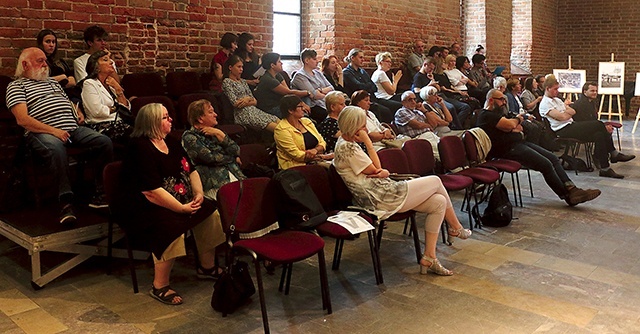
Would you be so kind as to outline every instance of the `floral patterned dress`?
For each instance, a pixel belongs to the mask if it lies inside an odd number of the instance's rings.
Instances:
[[[158,259],[169,244],[179,236],[211,215],[215,209],[215,202],[205,199],[201,208],[193,215],[177,213],[168,209],[150,202],[142,192],[162,188],[183,204],[190,202],[194,198],[189,175],[194,171],[191,161],[178,140],[167,137],[165,141],[169,150],[167,154],[158,150],[148,138],[133,138],[130,145],[128,154],[125,159],[123,168],[126,192],[119,202],[119,206],[124,214],[120,220],[125,222],[121,225],[130,235],[139,236],[135,241],[151,249]]]
[[[236,124],[245,125],[264,129],[270,123],[277,123],[280,119],[273,115],[267,113],[254,106],[249,106],[241,108],[234,108],[234,118]],[[253,97],[251,90],[244,79],[237,81],[228,78],[224,78],[222,85],[223,93],[228,97],[232,104],[235,104],[238,99],[247,96]]]

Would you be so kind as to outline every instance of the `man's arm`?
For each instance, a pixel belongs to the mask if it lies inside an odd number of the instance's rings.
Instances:
[[[565,111],[559,111],[556,109],[552,109],[547,112],[547,116],[560,121],[563,121],[571,119],[573,115],[575,115],[576,111],[572,108],[568,106],[567,105]]]
[[[21,103],[14,105],[11,109],[11,111],[16,118],[18,124],[27,130],[31,132],[38,133],[45,133],[53,135],[61,140],[61,141],[66,142],[70,136],[68,132],[45,124],[28,115],[26,103]]]
[[[518,117],[512,118],[510,119],[502,116],[496,125],[496,128],[504,132],[518,132],[522,130],[521,124],[522,120],[523,120],[521,115],[516,116]]]

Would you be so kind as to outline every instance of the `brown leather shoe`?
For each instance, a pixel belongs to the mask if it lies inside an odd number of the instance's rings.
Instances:
[[[601,193],[601,191],[597,189],[589,189],[585,190],[577,187],[574,187],[569,190],[569,194],[565,199],[568,205],[572,206],[592,200],[598,197]]]
[[[617,173],[611,168],[610,168],[606,170],[602,170],[602,168],[599,172],[599,176],[602,177],[606,177],[619,179],[623,179],[625,177],[622,175]]]
[[[619,153],[615,156],[611,155],[610,160],[611,163],[624,162],[630,161],[636,157],[635,155],[629,155],[621,153]]]

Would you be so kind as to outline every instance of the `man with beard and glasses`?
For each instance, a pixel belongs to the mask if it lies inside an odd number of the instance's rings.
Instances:
[[[72,146],[86,149],[90,155],[96,158],[97,189],[102,189],[102,167],[112,159],[113,146],[109,138],[94,131],[87,127],[79,126],[83,119],[82,115],[79,111],[76,117],[76,108],[69,100],[62,87],[53,79],[49,77],[49,70],[44,52],[37,48],[26,48],[20,55],[15,73],[16,79],[8,85],[6,94],[7,106],[16,118],[18,124],[24,128],[27,145],[35,155],[41,157],[53,178],[58,184],[58,195],[60,206],[60,223],[73,223],[76,219],[72,206],[73,200],[73,194],[69,180],[69,170],[66,147]],[[97,208],[106,206],[100,196],[96,196],[90,205]]]
[[[522,114],[510,119],[503,116],[508,112],[507,101],[503,93],[496,89],[492,89],[487,93],[486,109],[482,110],[477,121],[478,126],[484,130],[490,138],[492,146],[487,158],[504,158],[517,161],[531,169],[541,172],[547,184],[560,198],[565,200],[569,206],[573,206],[594,199],[600,195],[600,190],[594,189],[583,190],[575,186],[569,178],[560,163],[558,158],[551,152],[535,144],[524,141],[521,124],[524,120]]]

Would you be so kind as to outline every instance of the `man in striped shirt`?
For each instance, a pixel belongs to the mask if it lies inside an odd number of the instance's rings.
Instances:
[[[33,152],[43,158],[51,173],[58,182],[58,192],[61,208],[60,223],[73,223],[76,219],[72,206],[73,198],[73,193],[70,185],[66,147],[70,145],[87,149],[91,155],[96,157],[97,170],[101,171],[105,164],[112,159],[113,147],[110,139],[86,127],[78,126],[83,120],[82,114],[78,112],[76,117],[75,107],[70,101],[59,84],[48,76],[49,71],[44,52],[37,48],[27,48],[20,55],[15,75],[16,79],[8,85],[6,98],[8,107],[16,118],[18,124],[24,128],[27,143]],[[102,186],[101,173],[97,173],[99,177],[97,181],[100,189]],[[99,203],[95,203],[93,207],[99,207]]]

